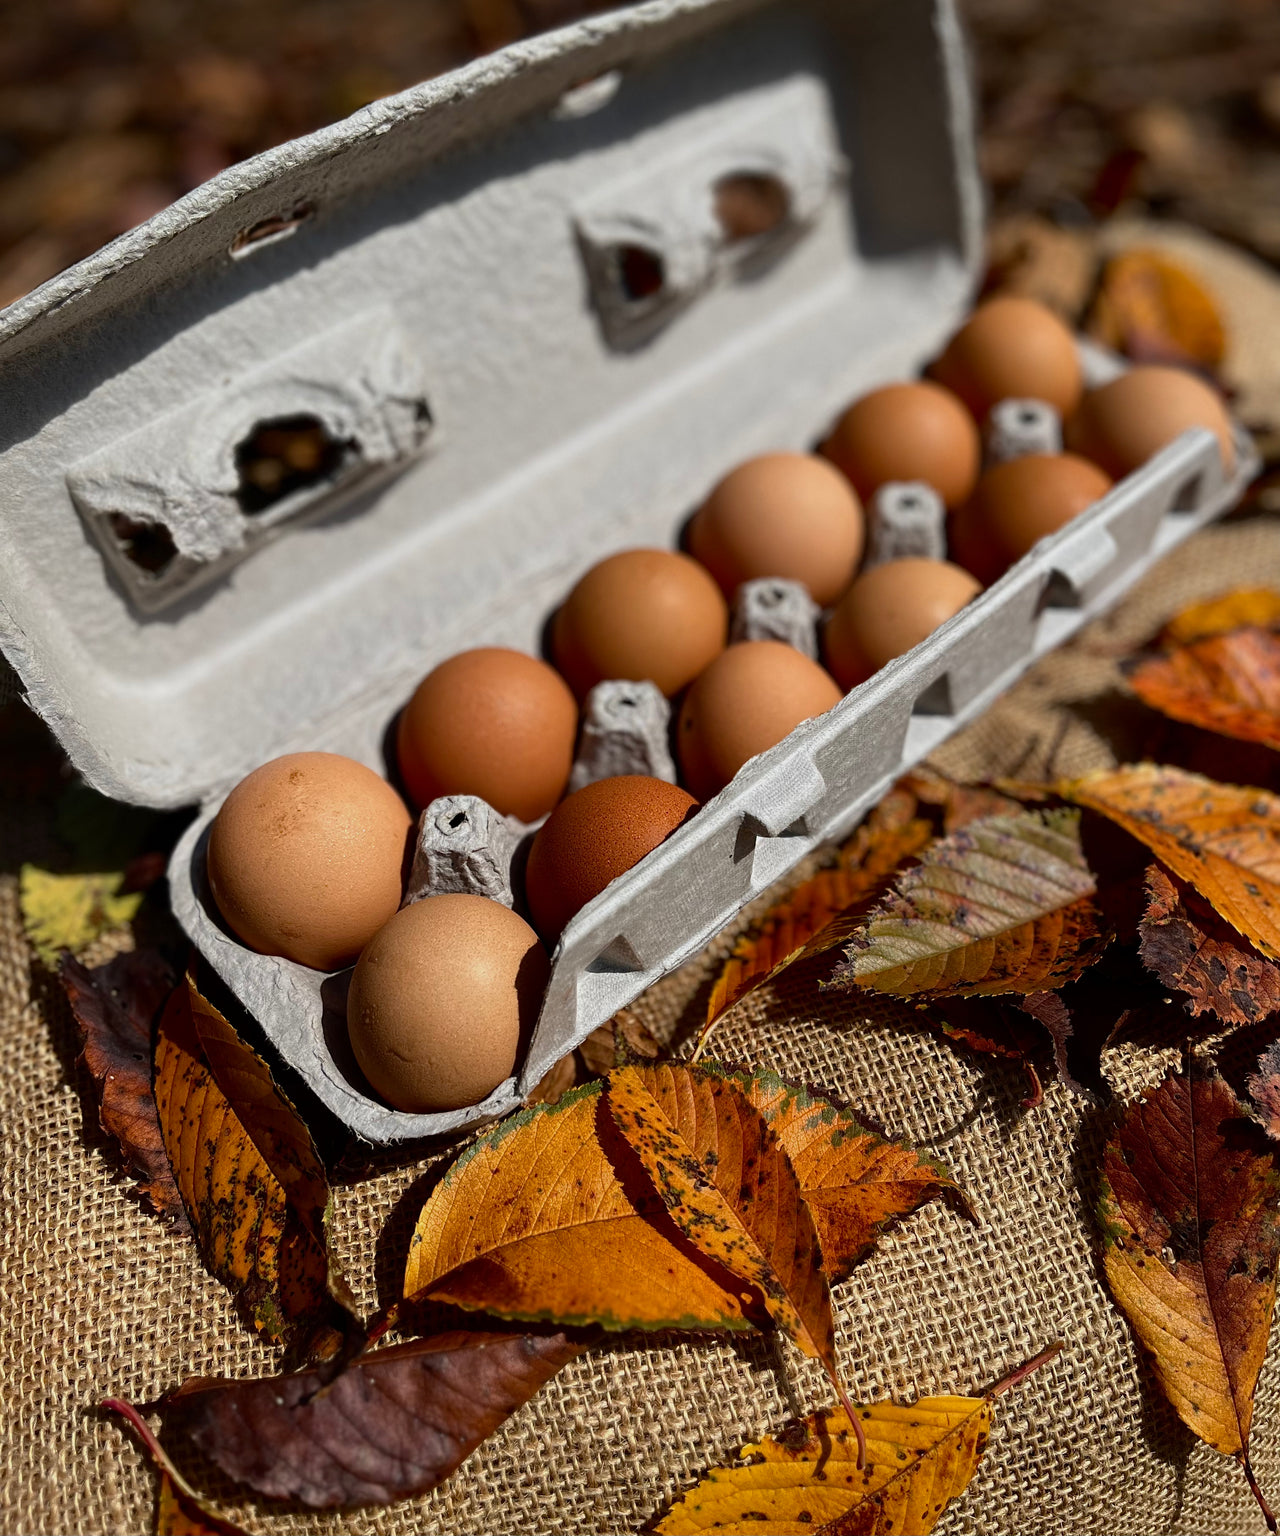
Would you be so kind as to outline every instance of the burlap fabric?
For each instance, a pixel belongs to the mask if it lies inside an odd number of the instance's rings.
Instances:
[[[793,982],[745,1000],[725,1023],[717,1046],[724,1059],[768,1064],[836,1091],[886,1130],[933,1149],[950,1164],[981,1214],[978,1225],[938,1202],[907,1220],[835,1294],[841,1365],[853,1393],[868,1398],[978,1389],[1058,1337],[1064,1354],[1001,1404],[989,1451],[970,1489],[943,1517],[942,1532],[1250,1532],[1263,1528],[1237,1468],[1194,1440],[1163,1403],[1099,1277],[1090,1218],[1094,1172],[1109,1120],[1050,1080],[1042,1108],[1023,1110],[1024,1079],[1015,1066],[976,1058],[933,1037],[909,1010],[832,997]],[[139,1533],[151,1530],[155,1481],[136,1444],[94,1406],[107,1393],[145,1402],[192,1374],[252,1375],[274,1369],[274,1356],[238,1326],[223,1290],[203,1272],[189,1241],[171,1236],[137,1204],[97,1129],[61,991],[28,951],[17,916],[15,873],[20,857],[42,857],[49,839],[36,774],[4,773],[32,793],[11,795],[0,828],[0,1005],[6,1054],[0,1094],[5,1149],[0,1214],[0,1520],[4,1532]],[[707,1467],[830,1396],[819,1371],[778,1340],[625,1336],[572,1363],[432,1495],[388,1508],[320,1515],[246,1502],[197,1461],[185,1464],[249,1532],[508,1533],[633,1532]],[[1116,655],[1188,601],[1241,584],[1280,583],[1280,527],[1264,516],[1207,531],[1167,560],[1118,611],[1041,665],[936,760],[956,774],[1075,772],[1115,760],[1102,726],[1116,717],[1097,702],[1117,686]],[[370,1307],[395,1294],[423,1162],[341,1187],[336,1231],[348,1272]],[[650,1026],[667,1038],[696,1021],[726,935],[700,960],[653,990],[639,1005]],[[1280,1496],[1280,1362],[1272,1356],[1259,1387],[1253,1454],[1262,1485]],[[1125,1096],[1158,1079],[1171,1052],[1131,1045],[1106,1054],[1105,1070]],[[46,750],[32,731],[8,755]]]

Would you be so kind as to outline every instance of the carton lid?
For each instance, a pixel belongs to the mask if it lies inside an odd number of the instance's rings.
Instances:
[[[0,647],[81,772],[108,795],[161,807],[209,799],[261,761],[294,747],[324,745],[376,764],[388,719],[422,673],[448,653],[484,641],[536,650],[547,615],[582,570],[613,548],[674,542],[683,519],[725,469],[754,452],[807,445],[847,399],[916,365],[937,346],[967,303],[979,256],[980,212],[965,61],[951,0],[655,0],[508,48],[231,169],[0,315]]]

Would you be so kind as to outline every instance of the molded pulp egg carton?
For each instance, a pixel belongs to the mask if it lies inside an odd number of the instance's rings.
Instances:
[[[256,765],[287,750],[329,748],[384,770],[388,726],[420,677],[445,656],[481,642],[537,651],[545,620],[583,570],[614,549],[675,543],[682,521],[724,471],[757,451],[810,446],[853,397],[918,369],[963,317],[980,261],[981,215],[964,52],[951,0],[654,0],[505,50],[233,168],[0,316],[0,646],[79,770],[103,793],[147,806],[202,806],[170,864],[173,907],[194,941],[325,1106],[361,1138],[385,1144],[459,1129],[504,1112],[593,1028],[686,958],[819,843],[846,834],[897,775],[984,708],[1031,663],[1117,597],[1162,553],[1231,503],[1254,467],[1243,436],[1237,473],[1225,482],[1211,435],[1192,431],[1028,557],[927,641],[745,768],[696,818],[576,915],[559,942],[540,1019],[518,1074],[473,1109],[431,1116],[394,1112],[368,1095],[345,1040],[345,980],[245,950],[222,927],[204,889],[207,828],[228,788]],[[322,423],[331,452],[325,477],[262,509],[241,495],[238,453],[263,422]],[[714,218],[712,188],[735,175],[782,185],[789,217],[775,233],[730,245]]]

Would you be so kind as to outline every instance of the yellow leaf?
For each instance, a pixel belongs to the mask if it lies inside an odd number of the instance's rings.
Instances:
[[[104,933],[128,924],[135,916],[144,896],[138,892],[121,893],[122,873],[55,874],[32,864],[24,864],[20,870],[19,896],[25,929],[32,946],[45,965],[55,965],[62,949],[78,953]]]
[[[1280,798],[1260,789],[1226,785],[1174,767],[1146,763],[1090,775],[1055,786],[1062,797],[1103,814],[1146,846],[1174,873],[1198,890],[1220,914],[1270,959],[1280,959]]]
[[[1280,628],[1280,592],[1269,589],[1240,589],[1183,610],[1166,625],[1159,638],[1159,645],[1186,644],[1242,628],[1254,627],[1267,629]]]
[[[509,1318],[623,1328],[744,1328],[753,1326],[735,1279],[704,1260],[683,1241],[603,1106],[603,1084],[594,1082],[511,1117],[477,1140],[453,1165],[422,1207],[411,1242],[403,1293],[410,1301],[432,1299]]]

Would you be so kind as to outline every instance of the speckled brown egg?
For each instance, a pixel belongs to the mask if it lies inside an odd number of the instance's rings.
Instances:
[[[823,631],[823,652],[828,669],[846,691],[865,681],[889,661],[909,651],[968,604],[983,589],[969,572],[948,562],[922,558],[907,558],[884,563],[861,574],[833,611]]]
[[[1209,384],[1186,370],[1169,366],[1135,366],[1111,382],[1087,393],[1067,427],[1067,446],[1097,463],[1117,481],[1136,469],[1185,430],[1196,425],[1207,428],[1217,436],[1224,469],[1229,473],[1235,466],[1235,452],[1230,421],[1221,397]]]
[[[1031,398],[1047,402],[1064,418],[1076,409],[1083,391],[1083,376],[1079,355],[1071,331],[1052,310],[1032,298],[1008,295],[995,297],[981,304],[953,337],[930,371],[932,377],[952,391],[980,424],[1000,400]]]
[[[539,830],[531,847],[526,869],[526,900],[537,929],[551,942],[583,906],[665,840],[699,808],[697,802],[685,791],[663,780],[641,775],[619,775],[591,783],[563,800]]]
[[[372,770],[344,756],[317,752],[282,756],[253,771],[231,791],[211,826],[207,852],[207,876],[216,907],[234,933],[254,951],[283,956],[323,971],[347,966],[399,905],[412,818],[398,794]]]
[[[437,666],[419,685],[402,713],[397,732],[398,761],[406,789],[419,808],[441,795],[463,794],[480,796],[502,814],[533,822],[549,812],[562,796],[571,771],[577,724],[577,704],[562,677],[546,663],[511,649],[480,648],[457,654]]]
[[[580,700],[601,680],[651,680],[667,696],[677,693],[723,649],[727,641],[728,609],[721,591],[707,571],[688,555],[660,549],[633,549],[613,555],[593,566],[577,583],[553,619],[552,644],[554,662]]]
[[[510,1076],[536,1019],[550,971],[546,953],[531,926],[503,905],[478,895],[451,894],[426,897],[398,912],[379,929],[362,952],[351,979],[347,1011],[350,1041],[358,1063],[373,1089],[394,1108],[413,1113],[441,1112],[478,1103]]]
[[[970,502],[951,518],[948,533],[949,553],[984,585],[990,585],[1039,541],[1090,507],[1111,488],[1111,479],[1095,464],[1072,453],[1057,455],[1033,454],[991,466],[983,475]]]
[[[737,467],[716,486],[689,524],[688,548],[709,571],[730,600],[741,583],[760,578],[779,578],[802,583],[820,606],[829,606],[850,583],[863,551],[865,529],[861,503],[846,477],[830,463],[813,455],[778,453],[759,456]]]
[[[841,690],[824,669],[792,647],[777,641],[749,641],[730,646],[697,680],[686,697],[679,720],[678,747],[682,776],[692,792],[704,801],[719,792],[748,760],[782,741],[798,724],[826,711],[840,700]]]
[[[980,438],[974,419],[954,394],[935,382],[924,381],[889,385],[863,396],[844,413],[821,450],[846,476],[865,505],[881,485],[892,482],[924,482],[930,485],[950,508],[965,501],[978,477],[981,458]]]

